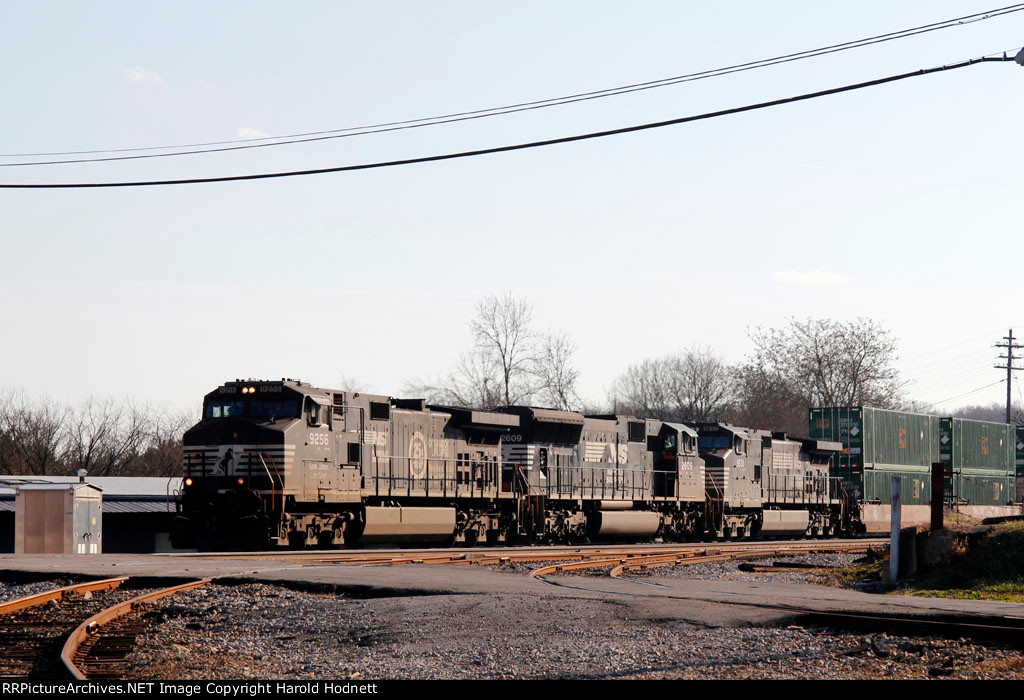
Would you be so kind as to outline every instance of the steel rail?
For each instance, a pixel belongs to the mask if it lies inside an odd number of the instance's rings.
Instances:
[[[75,596],[90,592],[113,589],[118,587],[130,577],[119,577],[99,580],[66,586],[0,603],[0,615],[5,615],[21,610],[46,604],[51,601]]]
[[[641,571],[668,566],[682,566],[691,564],[742,559],[753,559],[774,556],[792,556],[809,553],[832,552],[841,552],[854,553],[867,551],[868,545],[833,545],[833,546],[806,548],[785,548],[768,551],[762,550],[727,552],[707,555],[703,557],[684,557],[671,560],[666,557],[646,557],[636,561],[626,562],[612,569],[609,574],[613,578],[620,578],[622,574],[628,571]]]
[[[202,579],[145,594],[105,609],[82,622],[70,635],[61,651],[61,660],[67,670],[75,679],[80,681],[89,679],[76,664],[84,661],[84,654],[79,654],[83,644],[100,632],[103,626],[142,607],[147,604],[182,591],[193,589],[209,583],[211,579]]]
[[[549,565],[532,571],[530,575],[535,578],[565,571],[578,570],[590,568],[613,567],[609,575],[616,578],[628,570],[640,570],[659,567],[739,559],[746,559],[784,555],[797,555],[810,553],[836,551],[849,552],[866,551],[870,544],[862,542],[825,544],[817,543],[779,545],[767,543],[748,544],[734,547],[724,547],[720,545],[708,548],[701,548],[670,552],[661,552],[649,554],[641,553],[631,556],[612,558],[608,557],[570,563]]]
[[[328,552],[200,553],[174,556],[252,560],[281,560],[315,564],[331,563],[361,565],[414,564],[476,564],[487,565],[518,561],[534,561],[581,560],[589,558],[604,558],[637,556],[642,554],[665,555],[703,550],[709,547],[717,547],[725,550],[766,548],[777,548],[779,544],[772,542],[741,541],[736,542],[642,545],[559,547],[452,549],[445,550],[429,549],[397,551],[392,550]],[[834,544],[850,544],[859,547],[888,545],[888,541],[880,539],[861,539]],[[788,547],[819,548],[823,545],[818,541],[800,543],[786,540]]]
[[[404,564],[411,563],[434,564],[475,564],[486,565],[516,561],[583,560],[590,558],[606,558],[613,555],[624,556],[637,556],[654,551],[679,552],[684,548],[675,548],[668,550],[651,550],[646,548],[637,550],[621,549],[598,549],[586,551],[576,550],[530,551],[514,551],[496,552],[492,554],[467,552],[436,555],[413,554],[390,557],[345,558],[321,557],[314,560],[323,563],[329,562],[351,564]]]

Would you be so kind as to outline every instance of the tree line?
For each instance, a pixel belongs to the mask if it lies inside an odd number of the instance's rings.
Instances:
[[[470,323],[474,345],[457,359],[453,369],[432,382],[411,382],[404,387],[406,394],[426,397],[432,403],[488,408],[509,404],[526,404],[591,413],[626,413],[676,422],[718,420],[803,434],[807,432],[807,411],[810,406],[866,405],[894,409],[902,409],[905,384],[895,367],[897,342],[890,332],[872,320],[793,319],[783,328],[756,328],[748,331],[755,350],[739,364],[730,365],[710,347],[698,346],[647,358],[629,366],[611,384],[603,400],[585,402],[580,396],[580,372],[575,362],[576,345],[567,331],[536,331],[529,304],[511,294],[485,296]]]
[[[738,364],[730,364],[710,347],[698,345],[671,352],[659,353],[630,365],[608,385],[605,397],[587,400],[581,397],[581,373],[576,362],[576,345],[569,332],[559,329],[537,329],[529,303],[510,294],[484,296],[469,324],[474,342],[454,360],[451,369],[430,381],[406,382],[401,395],[428,399],[428,403],[486,409],[516,403],[595,414],[622,413],[673,421],[721,421],[806,435],[809,406],[867,406],[900,410],[923,410],[903,399],[906,385],[895,368],[896,340],[888,330],[872,320],[791,319],[784,328],[750,328],[753,351]],[[196,421],[193,412],[171,413],[126,401],[89,399],[77,405],[30,399],[23,393],[0,390],[0,475],[74,474],[80,468],[95,476],[170,476],[180,471],[183,432]],[[961,416],[1001,421],[995,408],[970,407]],[[359,389],[350,379],[342,389]]]
[[[71,475],[84,468],[90,476],[171,476],[180,471],[183,431],[196,421],[192,413],[171,413],[126,401],[89,399],[77,405],[63,404],[46,399],[34,400],[22,393],[9,390],[0,392],[0,475]]]

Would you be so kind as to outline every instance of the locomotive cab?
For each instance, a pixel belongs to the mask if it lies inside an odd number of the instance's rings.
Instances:
[[[760,488],[763,444],[761,431],[752,431],[722,423],[699,423],[694,425],[698,433],[698,448],[706,466],[706,483],[709,497],[723,500],[727,508],[738,509],[759,508],[761,503]]]
[[[183,481],[172,538],[175,547],[228,548],[257,548],[266,545],[271,519],[279,517],[285,506],[284,484],[294,459],[295,443],[303,431],[309,431],[309,442],[330,445],[326,435],[331,430],[332,410],[330,398],[307,392],[300,382],[289,380],[273,381],[238,380],[222,385],[204,397],[201,420],[184,434]]]
[[[702,503],[704,499],[704,462],[698,455],[698,434],[694,429],[686,425],[652,420],[648,420],[648,449],[654,455],[653,477],[653,493],[655,497],[676,498],[686,501],[698,501]]]

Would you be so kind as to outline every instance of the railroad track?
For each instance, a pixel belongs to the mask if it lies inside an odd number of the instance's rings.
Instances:
[[[66,673],[76,680],[120,678],[118,662],[130,653],[136,635],[147,626],[149,621],[143,617],[145,605],[180,590],[202,585],[205,581],[156,590],[127,600],[123,590],[130,577],[120,577],[67,586],[0,604],[0,679],[52,680]]]
[[[629,559],[643,557],[675,557],[684,558],[712,551],[761,551],[770,554],[783,547],[800,553],[812,551],[862,551],[869,547],[888,547],[887,539],[859,539],[847,541],[773,542],[729,542],[713,544],[632,545],[620,546],[542,547],[453,549],[324,551],[316,552],[216,553],[191,554],[178,556],[223,559],[266,560],[287,561],[302,564],[325,564],[329,563],[358,565],[437,564],[490,565],[513,562],[583,562],[594,560]]]
[[[358,565],[417,564],[441,564],[490,565],[514,562],[541,562],[546,564],[531,571],[530,576],[554,585],[568,585],[554,582],[553,576],[559,573],[607,568],[609,577],[641,585],[650,585],[666,588],[673,587],[632,578],[626,575],[663,567],[836,552],[853,553],[888,547],[888,539],[859,539],[846,541],[732,542],[709,545],[667,545],[612,547],[600,546],[573,548],[498,549],[487,551],[472,550],[401,552],[296,553],[302,561]],[[1009,643],[1024,648],[1024,619],[988,617],[952,620],[935,617],[905,617],[816,610],[770,603],[750,603],[732,602],[725,604],[746,605],[781,610],[798,617],[802,624],[866,631],[898,632],[909,635],[934,635],[952,638],[964,637]],[[598,589],[569,585],[569,587],[604,592]],[[689,600],[686,596],[671,595],[667,597]]]
[[[145,614],[151,603],[181,591],[193,589],[209,583],[208,578],[146,593],[103,610],[81,622],[71,633],[62,650],[61,659],[67,671],[77,680],[115,680],[123,678],[124,660],[134,647],[135,637],[149,626],[149,620]]]
[[[551,564],[531,571],[531,577],[540,578],[564,572],[598,568],[610,568],[609,576],[617,578],[630,571],[639,571],[668,566],[684,566],[692,564],[743,559],[756,559],[771,556],[798,556],[804,554],[827,552],[843,552],[850,553],[865,552],[872,546],[880,546],[887,543],[881,540],[872,542],[863,541],[844,543],[807,543],[780,545],[772,543],[743,544],[731,547],[718,546],[699,548],[690,548],[674,551],[645,552],[620,556],[595,557],[575,562]]]
[[[0,604],[0,677],[7,679],[52,679],[60,673],[59,654],[65,635],[79,623],[102,608],[106,594],[119,588],[127,581],[127,576],[67,586]]]
[[[911,636],[933,635],[948,638],[969,638],[1005,643],[1024,649],[1024,619],[991,615],[960,616],[954,619],[947,615],[924,614],[920,616],[904,616],[810,609],[797,606],[766,602],[717,601],[722,604],[772,609],[792,615],[798,624],[859,631],[896,633]],[[627,577],[623,574],[670,566],[682,566],[701,563],[764,558],[770,556],[797,556],[810,553],[867,551],[867,543],[831,543],[781,547],[766,545],[722,551],[718,548],[709,548],[702,552],[660,553],[617,559],[609,558],[549,565],[533,570],[530,575],[546,583],[595,592],[611,592],[595,588],[558,581],[553,575],[564,572],[608,567],[608,577],[644,586],[656,586],[663,589],[680,588],[675,586]],[[686,601],[695,599],[684,594],[667,594],[663,592],[659,596]],[[646,597],[650,594],[636,592],[629,595]]]

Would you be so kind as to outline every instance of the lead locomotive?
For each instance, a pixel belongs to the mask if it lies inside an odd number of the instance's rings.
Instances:
[[[828,459],[840,445],[818,441],[790,441],[781,436],[713,424],[685,425],[623,415],[585,416],[578,413],[516,406],[487,411],[429,405],[425,402],[315,387],[296,380],[226,382],[205,397],[202,420],[184,435],[184,478],[173,539],[176,547],[257,549],[268,546],[349,546],[373,542],[496,543],[661,538],[667,541],[704,536],[828,533],[850,526],[842,494],[828,475]]]

